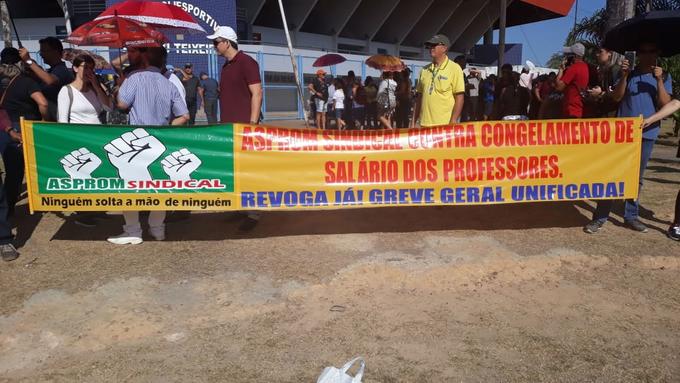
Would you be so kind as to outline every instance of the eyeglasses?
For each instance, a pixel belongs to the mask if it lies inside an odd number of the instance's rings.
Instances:
[[[213,40],[213,45],[216,47],[220,44],[224,42],[226,42],[226,40],[222,40],[216,39],[217,40]]]
[[[432,49],[438,46],[443,46],[445,45],[441,43],[435,44],[431,44],[427,43],[424,45],[426,49]]]

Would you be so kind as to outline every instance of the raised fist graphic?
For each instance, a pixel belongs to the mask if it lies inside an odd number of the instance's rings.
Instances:
[[[164,170],[172,180],[187,180],[191,179],[191,173],[195,171],[200,166],[202,162],[198,157],[185,148],[168,155],[161,163]]]
[[[149,165],[159,158],[167,148],[155,137],[148,134],[146,130],[139,128],[130,132],[126,132],[106,145],[104,149],[108,154],[109,161],[118,169],[119,177],[125,180],[151,180],[152,177],[148,169]]]
[[[91,173],[101,165],[102,161],[98,156],[91,152],[86,148],[79,148],[81,149],[75,150],[63,157],[60,161],[67,174],[73,179],[87,179],[91,178]]]

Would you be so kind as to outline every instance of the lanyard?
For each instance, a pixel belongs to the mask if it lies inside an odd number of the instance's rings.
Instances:
[[[431,95],[434,89],[434,84],[437,77],[439,73],[448,63],[449,59],[447,58],[446,62],[442,65],[438,66],[436,70],[432,70],[433,75],[431,83],[428,92]],[[434,63],[433,66],[434,68]]]

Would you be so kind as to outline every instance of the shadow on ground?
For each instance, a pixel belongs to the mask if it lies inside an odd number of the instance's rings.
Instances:
[[[391,207],[322,211],[276,212],[264,212],[259,225],[250,232],[242,233],[238,231],[239,220],[236,213],[194,213],[186,220],[167,224],[167,238],[171,241],[260,238],[318,234],[339,234],[385,232],[408,232],[454,230],[510,230],[540,228],[557,228],[580,227],[589,221],[576,207],[575,202],[544,202],[506,205],[418,207]],[[122,222],[122,216],[109,216],[99,221],[100,225],[94,228],[83,228],[67,219],[51,239],[55,240],[103,240],[108,236],[120,233]],[[578,203],[580,207],[589,208],[586,203]],[[143,215],[142,220],[143,224],[147,221]]]

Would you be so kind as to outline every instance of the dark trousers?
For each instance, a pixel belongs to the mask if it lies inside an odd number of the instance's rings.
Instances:
[[[369,127],[373,129],[378,128],[379,124],[378,120],[377,103],[378,102],[370,102],[366,107],[366,127]]]
[[[673,223],[673,225],[680,225],[680,189],[676,197],[675,209],[675,213]]]
[[[395,110],[395,116],[394,114],[396,128],[409,128],[411,106],[409,100],[399,100]]]
[[[2,155],[5,168],[5,182],[2,189],[3,191],[3,199],[6,199],[6,206],[8,217],[13,215],[15,205],[18,201],[21,191],[25,170],[22,150],[15,143],[9,143]]]
[[[360,107],[355,107],[353,108],[352,117],[354,121],[355,125],[355,128],[360,128],[365,126],[366,107],[362,106]]]
[[[189,112],[190,117],[189,121],[189,125],[194,125],[195,123],[195,118],[197,111],[197,99],[191,99],[187,98],[186,101]]]
[[[217,123],[217,99],[207,98],[204,99],[205,102],[204,109],[209,124],[212,124]]]
[[[643,176],[649,159],[651,155],[655,140],[645,139],[643,137],[641,148],[641,157],[639,177],[639,193],[641,192],[643,181]],[[597,206],[593,216],[593,220],[606,221],[611,211],[614,200],[601,200],[597,202]],[[639,214],[639,207],[638,200],[629,199],[625,201],[625,205],[624,220],[627,221],[637,219]]]
[[[18,183],[20,187],[11,187],[15,192],[14,202],[10,205],[8,201],[8,185],[2,183],[2,177],[0,177],[0,245],[8,244],[12,242],[13,238],[11,225],[9,219],[12,213],[14,204],[18,196],[21,184],[21,178]],[[7,145],[6,148],[12,147],[8,156],[7,149],[3,150],[3,161],[5,161],[5,179],[9,182],[16,184],[16,180],[19,175],[23,178],[23,155],[20,163],[16,160],[16,153],[22,154],[15,144],[8,144],[2,143],[0,146]],[[17,166],[21,164],[21,173],[17,173]]]
[[[480,116],[479,115],[479,97],[477,96],[470,96],[468,99],[469,104],[468,111],[469,112],[468,116],[468,120],[471,121],[477,121],[481,120]]]
[[[13,237],[11,229],[11,225],[9,221],[9,208],[6,196],[5,188],[3,186],[1,178],[0,179],[0,245],[11,244]]]

